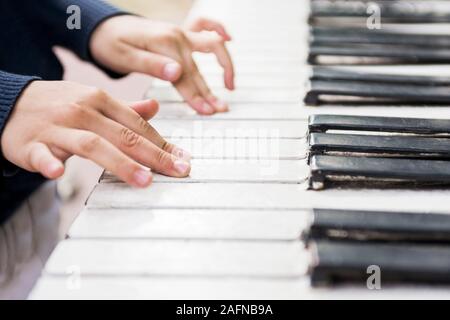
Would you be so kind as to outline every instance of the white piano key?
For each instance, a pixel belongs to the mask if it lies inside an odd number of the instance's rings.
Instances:
[[[302,192],[302,186],[291,184],[253,184],[189,183],[155,183],[149,188],[140,190],[131,188],[123,184],[108,183],[97,185],[87,203],[87,208],[122,208],[145,209],[151,208],[178,209],[253,209],[269,210],[307,208],[310,203]]]
[[[222,240],[263,240],[282,241],[299,240],[307,222],[309,210],[282,211],[226,210],[160,210],[150,209],[146,210],[112,209],[86,209],[79,216],[69,231],[69,238],[74,239],[117,239],[121,238],[138,239],[199,239]]]
[[[230,108],[230,112],[218,113],[211,116],[200,116],[185,103],[162,103],[159,112],[154,119],[174,119],[197,120],[205,119],[212,120],[297,120],[303,120],[307,119],[308,115],[300,103],[247,103],[229,103]]]
[[[280,103],[300,103],[304,96],[302,88],[293,89],[275,88],[269,90],[265,89],[247,88],[242,88],[235,91],[230,91],[223,89],[217,89],[214,93],[220,98],[228,102],[255,103],[263,102]],[[166,102],[181,102],[184,100],[174,88],[166,87],[164,88],[158,88],[154,90],[150,90],[146,95],[163,103]]]
[[[187,138],[175,138],[169,139],[172,143],[191,153],[193,159],[199,159],[272,159],[276,160],[281,159],[303,159],[306,157],[307,147],[304,140],[298,139],[280,139],[277,130],[273,132],[265,132],[259,138],[237,139],[222,139],[222,137],[193,139]],[[179,137],[179,134],[174,135]]]
[[[419,212],[428,212],[443,213],[448,212],[448,200],[450,196],[450,190],[408,190],[348,189],[331,189],[318,192],[316,191],[305,190],[305,185],[285,184],[250,184],[242,183],[238,184],[218,183],[156,183],[148,189],[137,190],[122,184],[101,184],[96,187],[87,203],[87,208],[161,209],[237,209],[286,210],[320,208],[390,211]],[[431,208],[429,203],[434,203]]]
[[[296,89],[304,87],[306,82],[303,76],[278,76],[268,75],[270,76],[263,75],[247,74],[245,75],[240,75],[236,77],[235,82],[236,88],[242,89],[251,88],[258,88],[271,89],[275,88],[282,89]],[[208,74],[203,73],[205,80],[214,93],[216,89],[224,88],[224,76],[220,73]],[[154,80],[152,83],[152,88],[154,89],[162,87],[163,88],[172,87],[172,83],[159,80]]]
[[[235,64],[234,70],[237,78],[249,75],[268,75],[274,78],[277,77],[293,77],[304,74],[309,69],[307,68],[299,67],[306,62],[300,60],[297,64],[293,64],[288,61],[287,62],[261,63],[248,62],[248,63]],[[202,63],[198,65],[201,74],[206,75],[215,74],[222,75],[224,71],[222,67],[215,62],[211,63]]]
[[[250,121],[234,120],[236,121],[222,120],[199,120],[153,119],[150,124],[163,136],[169,138],[211,138],[215,137],[232,138],[249,138],[266,137],[270,135],[282,138],[300,139],[305,137],[308,129],[307,121],[303,120],[284,120],[260,121],[256,120]]]
[[[351,107],[339,105],[327,105],[310,107],[306,106],[302,102],[297,104],[291,103],[230,103],[230,112],[224,113],[219,113],[212,116],[200,116],[185,103],[162,103],[160,111],[154,119],[173,119],[196,120],[208,119],[209,120],[301,120],[305,121],[311,114],[329,114],[350,115],[373,116],[402,117],[435,118],[445,119],[450,117],[450,106],[427,106],[423,107],[411,106],[359,106]]]
[[[283,299],[306,298],[310,292],[309,279],[305,277],[291,278],[287,279],[223,278],[163,277],[116,277],[80,277],[79,287],[68,286],[69,278],[65,277],[44,276],[30,295],[30,299],[37,300],[45,300],[49,299],[64,300],[68,299],[72,300],[109,299],[143,299],[147,300],[160,299],[199,300],[249,299],[253,300],[260,299]]]
[[[192,162],[192,168],[190,176],[184,179],[174,178],[156,174],[153,181],[156,183],[161,182],[167,183],[171,182],[182,183],[222,182],[241,183],[303,183],[309,175],[309,167],[306,163],[306,160],[265,160],[261,159],[253,160],[248,159],[240,160],[194,160]],[[105,173],[101,181],[103,183],[116,183],[121,181],[110,173]]]
[[[310,286],[308,277],[302,277],[287,279],[263,279],[195,278],[143,277],[85,277],[81,279],[79,288],[68,287],[69,277],[60,277],[44,276],[37,286],[30,295],[30,299],[40,300],[53,299],[59,300],[86,299],[140,299],[151,300],[155,299],[196,300],[284,300],[293,299],[297,300],[314,299],[349,299],[353,300],[370,299],[411,299],[415,300],[432,299],[450,299],[450,292],[447,287],[403,285],[405,286],[382,285],[382,290],[369,290],[365,287],[348,285],[332,288],[325,288],[315,289]]]
[[[64,241],[57,247],[45,267],[45,273],[53,275],[65,275],[71,267],[76,266],[81,271],[81,276],[106,275],[174,276],[229,277],[299,277],[305,274],[307,267],[308,255],[300,241],[278,242],[208,241],[156,240],[87,240],[78,239]]]

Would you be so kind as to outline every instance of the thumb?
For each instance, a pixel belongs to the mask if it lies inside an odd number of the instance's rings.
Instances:
[[[63,175],[64,171],[64,165],[59,159],[55,157],[46,145],[42,143],[36,143],[30,148],[29,155],[29,163],[33,171],[41,173],[45,177],[50,179],[54,179],[58,178]]]

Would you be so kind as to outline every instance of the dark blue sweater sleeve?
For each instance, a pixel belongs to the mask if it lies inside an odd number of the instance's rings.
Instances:
[[[96,63],[91,58],[89,46],[91,35],[102,22],[111,17],[119,15],[129,14],[101,0],[41,0],[37,1],[33,0],[29,0],[26,6],[30,18],[37,20],[40,24],[44,25],[48,31],[48,36],[52,38],[54,43],[68,48],[83,59]],[[68,8],[71,8],[76,5],[79,9],[81,25],[79,29],[68,29],[67,22],[69,18],[73,13],[72,10],[68,12]]]

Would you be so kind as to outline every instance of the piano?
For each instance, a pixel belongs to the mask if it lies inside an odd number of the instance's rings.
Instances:
[[[86,206],[49,258],[39,279],[28,297],[33,299],[344,299],[448,298],[449,238],[450,191],[446,185],[450,180],[446,143],[450,113],[446,77],[450,76],[450,61],[446,60],[448,38],[440,34],[442,55],[425,50],[431,39],[413,37],[419,44],[412,49],[409,42],[401,43],[402,24],[426,24],[427,28],[450,21],[444,13],[436,16],[424,9],[407,18],[388,4],[401,1],[380,1],[381,18],[385,12],[388,28],[370,32],[357,25],[365,16],[365,1],[357,1],[356,6],[348,8],[352,1],[246,0],[197,0],[189,17],[209,16],[225,23],[234,37],[230,47],[236,64],[237,91],[230,93],[222,89],[221,71],[211,56],[196,55],[200,68],[213,88],[231,105],[231,112],[207,117],[199,116],[187,107],[169,84],[156,80],[145,95],[161,101],[161,111],[151,123],[167,138],[193,153],[193,169],[190,178],[178,179],[156,175],[152,187],[144,190],[133,189],[106,172],[86,202]],[[366,281],[379,264],[381,275],[381,288],[368,286]],[[329,26],[334,18],[352,22],[340,29]],[[404,183],[393,187],[375,183],[375,178],[392,181]],[[347,186],[348,177],[362,179],[363,185]],[[345,66],[326,59],[333,56],[334,60],[345,59]],[[371,131],[362,140],[360,131]],[[344,187],[331,186],[336,181],[343,183]]]

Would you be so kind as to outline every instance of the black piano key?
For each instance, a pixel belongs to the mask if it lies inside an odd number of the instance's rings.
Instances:
[[[400,283],[429,284],[450,284],[450,246],[416,244],[400,244],[360,243],[347,243],[339,242],[319,241],[311,245],[312,257],[309,271],[311,278],[311,285],[316,286],[332,285],[349,282],[359,283],[366,285],[369,277],[373,271],[369,267],[379,267],[381,284]]]
[[[312,66],[312,73],[310,77],[311,80],[326,80],[330,81],[339,80],[343,80],[363,82],[374,83],[378,83],[409,84],[413,84],[423,86],[429,86],[450,85],[450,77],[440,76],[409,75],[393,74],[386,74],[344,69],[336,67],[324,66]]]
[[[397,23],[441,23],[450,21],[450,9],[448,5],[443,5],[442,1],[437,5],[430,1],[399,1],[385,0],[375,2],[378,6],[380,10],[380,14],[384,22]],[[374,1],[340,1],[320,0],[311,2],[311,9],[310,20],[313,24],[316,18],[366,18],[370,16],[367,11],[370,5]]]
[[[450,48],[450,35],[409,33],[403,32],[398,32],[381,29],[382,30],[372,30],[365,28],[348,28],[312,27],[310,35],[310,41],[313,45],[348,44],[366,44],[389,45],[396,45],[433,48]]]
[[[329,155],[354,155],[403,158],[414,158],[450,160],[450,139],[446,138],[436,138],[409,136],[375,135],[343,134],[317,133],[311,133],[309,139],[310,155],[322,154]]]
[[[399,212],[388,212],[366,211],[344,210],[320,209],[314,209],[311,214],[310,220],[310,224],[303,235],[303,239],[306,244],[314,240],[353,241],[399,242],[430,243],[450,243],[450,215],[444,214],[411,213]]]
[[[341,156],[313,155],[310,159],[310,167],[309,188],[316,190],[320,190],[329,186],[347,186],[382,187],[380,188],[405,186],[409,187],[440,186],[448,186],[450,183],[450,161],[385,158],[373,158],[363,157]]]
[[[312,43],[309,49],[308,62],[311,64],[322,64],[320,57],[343,58],[356,58],[361,60],[352,61],[352,64],[383,64],[394,63],[411,64],[422,63],[426,64],[439,63],[450,63],[450,49],[444,48],[425,48],[410,46],[402,46],[371,44],[348,44],[344,43],[338,44],[318,44]],[[342,61],[338,64],[344,64]]]
[[[368,131],[379,132],[405,133],[427,135],[446,135],[450,133],[450,120],[438,119],[409,118],[393,117],[352,116],[344,115],[327,115],[313,115],[309,117],[309,121],[308,128],[309,132],[326,132],[330,130]]]
[[[310,87],[304,99],[305,105],[316,106],[325,103],[342,103],[343,97],[348,97],[359,98],[362,104],[367,99],[371,99],[375,103],[379,100],[394,104],[400,103],[411,104],[450,104],[450,86],[424,86],[408,84],[371,83],[360,81],[350,81],[346,80],[338,81],[311,80]],[[354,103],[358,103],[357,99]]]

